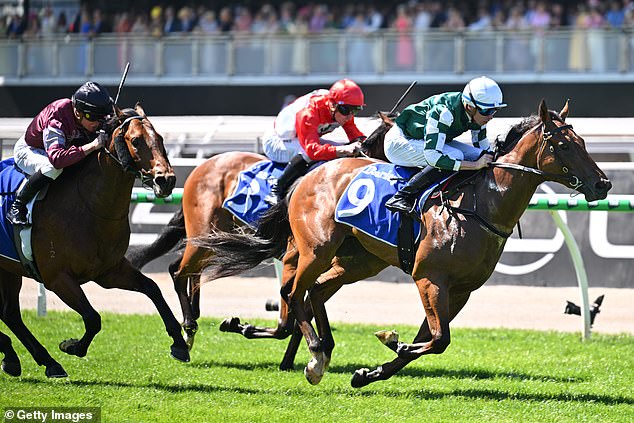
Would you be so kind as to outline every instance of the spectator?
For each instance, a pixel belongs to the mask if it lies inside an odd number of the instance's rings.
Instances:
[[[178,33],[182,31],[181,21],[175,16],[175,12],[173,6],[167,6],[164,12],[164,16],[163,35],[172,35]]]
[[[50,6],[48,6],[41,10],[41,16],[40,20],[41,28],[40,30],[42,37],[47,38],[51,37],[52,35],[56,33],[56,19],[53,10]]]
[[[415,55],[413,41],[411,37],[412,26],[412,22],[409,16],[408,11],[405,5],[399,5],[397,9],[397,16],[393,24],[393,26],[399,34],[396,47],[396,65],[399,70],[414,70]]]
[[[625,19],[625,11],[621,8],[621,4],[618,0],[614,0],[610,2],[609,10],[605,13],[605,19],[610,28],[618,29],[622,27]]]
[[[464,30],[465,26],[464,18],[460,12],[454,7],[450,7],[447,12],[447,18],[443,24],[442,23],[442,28],[449,31],[460,31]]]
[[[490,30],[492,27],[492,21],[491,16],[485,6],[481,5],[478,9],[478,17],[475,21],[468,25],[468,31],[475,31]]]
[[[226,33],[232,31],[234,27],[233,19],[233,15],[229,7],[224,7],[220,10],[219,19],[219,28],[222,33]]]
[[[219,28],[216,19],[216,13],[212,10],[206,10],[203,14],[199,21],[198,25],[195,32],[203,34],[215,34],[219,32]]]
[[[130,15],[127,11],[124,11],[115,18],[115,22],[114,31],[119,34],[125,34],[130,32],[132,28],[133,21],[131,20]]]

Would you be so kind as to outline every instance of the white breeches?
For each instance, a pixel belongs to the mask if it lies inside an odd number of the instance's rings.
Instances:
[[[16,143],[14,147],[14,158],[18,167],[28,174],[31,175],[38,171],[51,179],[55,179],[62,173],[62,169],[57,169],[53,167],[46,153],[43,149],[34,148],[28,145],[22,136]]]
[[[414,139],[406,137],[400,127],[395,125],[385,134],[384,147],[384,151],[386,156],[390,162],[401,166],[412,167],[425,167],[429,164],[425,157],[425,141],[421,139]],[[455,140],[447,140],[443,146],[442,153],[450,157],[455,160],[461,161],[463,160],[474,161],[478,159],[482,150],[471,145]]]

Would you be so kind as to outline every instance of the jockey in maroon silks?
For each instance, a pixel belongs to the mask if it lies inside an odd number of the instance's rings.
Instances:
[[[263,137],[262,145],[265,155],[275,162],[288,163],[269,196],[264,199],[273,205],[282,199],[294,181],[305,174],[313,162],[353,156],[360,150],[360,142],[366,137],[355,125],[354,117],[364,106],[364,95],[360,87],[353,80],[343,79],[334,83],[329,90],[322,89],[306,94],[284,108],[276,118],[273,131]],[[322,136],[333,131],[341,125],[351,143],[343,145],[322,138]]]
[[[59,99],[49,104],[35,117],[26,130],[25,135],[16,142],[14,149],[15,164],[29,176],[18,192],[15,199],[7,215],[7,219],[14,225],[29,226],[26,205],[38,192],[61,174],[63,169],[80,161],[92,152],[98,150],[104,146],[108,139],[106,133],[97,134],[104,121],[114,113],[114,103],[107,90],[95,82],[85,82],[70,99]]]

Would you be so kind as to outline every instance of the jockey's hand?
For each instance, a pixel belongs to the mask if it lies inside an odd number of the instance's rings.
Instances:
[[[493,160],[493,155],[489,154],[484,154],[483,156],[479,158],[476,162],[476,169],[479,169],[484,168],[489,166],[489,165]]]
[[[351,157],[356,156],[361,149],[361,143],[357,141],[353,143],[345,145],[338,146],[336,147],[337,157]]]
[[[106,132],[102,130],[100,130],[96,139],[98,146],[98,150],[107,146],[110,140],[110,138]]]

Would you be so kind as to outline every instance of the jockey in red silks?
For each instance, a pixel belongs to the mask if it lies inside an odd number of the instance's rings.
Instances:
[[[354,117],[364,106],[364,95],[360,87],[353,80],[343,79],[334,83],[329,90],[321,89],[313,91],[299,98],[281,110],[275,120],[273,131],[263,137],[262,144],[265,155],[274,162],[289,163],[273,188],[272,193],[264,199],[273,205],[282,199],[294,181],[305,174],[313,162],[353,156],[360,150],[360,142],[366,137],[355,125]],[[345,145],[341,145],[320,137],[333,131],[341,125],[351,143]]]
[[[14,156],[16,165],[30,176],[18,191],[15,199],[7,215],[7,219],[14,225],[29,226],[26,205],[38,192],[61,174],[63,169],[78,162],[94,151],[101,149],[108,140],[108,136],[102,132],[98,137],[97,132],[105,120],[114,113],[114,103],[107,90],[95,82],[85,82],[70,99],[66,98],[57,100],[46,106],[31,122],[24,135],[14,145]]]

